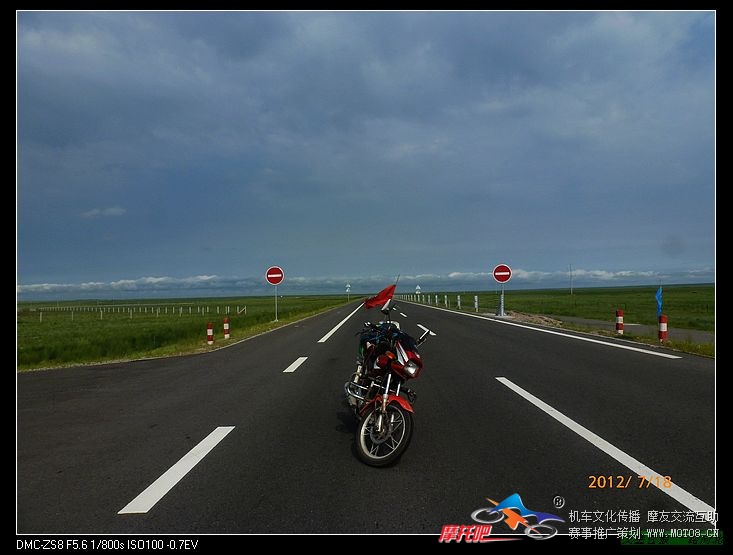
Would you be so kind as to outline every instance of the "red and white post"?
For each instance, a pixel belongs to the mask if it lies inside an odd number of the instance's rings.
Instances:
[[[213,345],[214,343],[214,338],[213,325],[210,321],[207,325],[207,341],[208,345]]]
[[[620,309],[616,309],[616,321],[615,325],[616,333],[620,335],[624,335],[624,312]]]
[[[667,340],[667,316],[663,314],[658,317],[659,327],[658,338],[661,343]]]
[[[230,324],[229,317],[225,317],[223,321],[224,339],[230,339]]]

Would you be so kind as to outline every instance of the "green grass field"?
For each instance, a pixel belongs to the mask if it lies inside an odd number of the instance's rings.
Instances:
[[[515,312],[557,317],[568,316],[614,323],[617,309],[623,309],[625,322],[657,326],[657,304],[655,296],[658,286],[633,287],[589,288],[574,289],[572,296],[568,289],[538,290],[513,290],[507,286],[505,290],[505,309],[508,313]],[[700,330],[710,332],[715,332],[715,288],[713,284],[697,284],[693,285],[663,285],[663,312],[668,318],[669,325],[677,329]],[[474,312],[474,295],[479,296],[479,312],[495,313],[499,304],[500,290],[490,292],[461,292],[461,310]],[[666,343],[667,347],[689,353],[715,357],[715,346],[713,342],[699,343],[689,340],[669,339]],[[614,336],[616,334],[599,329],[596,325],[564,322],[563,327],[576,330]],[[649,344],[659,344],[657,336],[636,334],[633,328],[627,329],[623,338]],[[436,293],[439,305],[443,307],[447,293],[449,308],[457,309],[456,293],[446,292],[431,293],[431,303],[435,304]]]
[[[19,303],[17,314],[17,370],[24,370],[105,361],[135,359],[205,351],[251,336],[345,303],[346,295],[336,296],[287,296],[278,298],[278,323],[274,322],[274,297],[220,298],[129,301],[83,301],[52,303]],[[207,322],[214,323],[215,342],[213,346],[208,346],[206,339]],[[226,315],[230,321],[230,340],[223,340],[223,320]]]
[[[657,325],[656,286],[574,289],[572,297],[568,289],[540,290],[512,290],[508,285],[505,290],[505,309],[534,314],[568,316],[610,321],[614,321],[616,309],[623,309],[625,321],[651,325]],[[715,287],[710,284],[698,285],[677,285],[663,286],[663,313],[668,316],[669,322],[677,328],[715,331]],[[482,312],[494,312],[499,305],[500,291],[489,292],[461,292],[462,310],[472,311],[474,294],[479,296],[479,307]],[[455,308],[456,293],[448,293],[450,306]],[[438,293],[439,301],[443,303],[444,293]]]
[[[278,298],[278,323],[274,322],[274,297],[182,299],[132,301],[82,301],[51,303],[19,303],[17,313],[17,370],[25,370],[97,362],[135,359],[207,351],[346,303],[346,296],[287,296]],[[506,310],[553,316],[570,316],[614,322],[616,308],[623,309],[626,322],[655,325],[657,321],[655,294],[657,287],[576,288],[571,296],[568,290],[513,290],[507,286],[505,293]],[[715,331],[715,287],[707,285],[664,286],[664,312],[674,328]],[[499,303],[499,292],[461,292],[462,310],[473,311],[473,296],[479,295],[479,307],[482,312],[494,312]],[[713,356],[714,346],[678,345],[684,351]],[[208,346],[206,340],[207,322],[214,323],[215,345]],[[229,316],[231,339],[223,340],[223,319]],[[438,293],[441,305],[448,294],[451,308],[455,308],[455,293]]]

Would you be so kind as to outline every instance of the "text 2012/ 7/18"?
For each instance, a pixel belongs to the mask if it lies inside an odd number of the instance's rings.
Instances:
[[[659,488],[670,488],[672,485],[671,476],[649,475],[651,476],[639,475],[635,477],[632,475],[588,475],[589,482],[587,487],[590,489],[610,489],[614,488],[621,489],[625,489],[636,486],[637,489],[641,489],[648,488],[653,485]]]

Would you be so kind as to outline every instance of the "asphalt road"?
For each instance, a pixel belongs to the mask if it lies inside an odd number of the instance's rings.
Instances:
[[[421,348],[426,368],[410,386],[418,393],[413,441],[397,465],[380,469],[365,466],[357,458],[352,445],[356,423],[343,401],[343,385],[355,367],[356,333],[366,319],[379,320],[379,311],[359,309],[324,341],[318,342],[358,306],[354,303],[215,352],[192,356],[17,374],[17,532],[37,534],[283,533],[439,534],[446,524],[473,524],[471,512],[518,492],[527,509],[555,514],[566,520],[556,526],[563,534],[576,527],[658,527],[711,528],[706,522],[689,522],[689,518],[715,506],[715,447],[714,360],[656,349],[628,350],[631,343],[570,333],[548,333],[532,327],[449,312],[400,301],[395,317],[409,333],[419,335],[418,321],[436,332]],[[688,522],[647,522],[651,510],[674,519],[687,515]],[[662,487],[648,486],[637,478],[640,468],[652,472]],[[155,502],[143,510],[139,495],[153,484]],[[606,476],[605,487],[591,488],[593,476]],[[198,462],[186,473],[179,468],[194,458]],[[655,475],[670,476],[674,486],[668,487]],[[564,506],[555,508],[555,497],[562,496]]]

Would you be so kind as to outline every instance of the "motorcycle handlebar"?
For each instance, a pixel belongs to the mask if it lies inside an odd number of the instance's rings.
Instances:
[[[375,331],[379,331],[380,327],[370,322],[365,322],[363,327],[360,331],[355,334],[358,335],[370,330]]]
[[[379,325],[369,322],[365,322],[362,330],[355,335],[358,335],[369,330],[375,331],[379,332],[383,330],[384,325]],[[424,333],[416,339],[414,339],[416,345],[420,345],[427,340],[428,336],[432,334],[431,330],[425,329]],[[398,331],[399,334],[410,335],[403,331]]]

